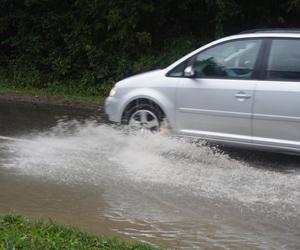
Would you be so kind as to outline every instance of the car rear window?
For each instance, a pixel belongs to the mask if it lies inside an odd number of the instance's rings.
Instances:
[[[300,80],[300,39],[282,39],[278,40],[273,40],[271,48],[270,53],[269,59],[267,67],[267,79],[274,80]]]

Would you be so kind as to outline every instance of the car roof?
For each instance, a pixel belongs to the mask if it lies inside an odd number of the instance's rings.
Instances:
[[[279,31],[268,31],[250,32],[243,32],[238,34],[225,37],[222,38],[217,40],[218,42],[236,39],[243,38],[265,38],[269,37],[272,38],[300,38],[300,31],[298,32],[294,31],[296,32],[288,31],[282,32],[278,30]]]
[[[240,38],[249,37],[253,38],[254,37],[281,37],[286,38],[291,37],[300,38],[300,29],[296,28],[289,28],[287,29],[278,28],[274,29],[255,29],[243,31],[238,34],[226,37],[223,38],[229,40],[233,38],[240,37]]]
[[[243,32],[238,34],[225,37],[222,38],[217,41],[226,40],[228,40],[242,38],[250,37],[248,38],[263,37],[270,37],[279,38],[277,37],[287,38],[291,37],[292,38],[300,38],[300,30],[299,32],[293,31],[295,32],[289,31],[282,32],[280,31],[266,31],[260,30],[262,31],[252,32]]]
[[[244,34],[257,33],[299,33],[300,35],[300,29],[298,28],[273,28],[271,29],[255,29],[247,30],[240,32],[240,34]]]

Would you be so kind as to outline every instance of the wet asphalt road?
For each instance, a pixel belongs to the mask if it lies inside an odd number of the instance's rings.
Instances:
[[[232,249],[299,249],[300,243],[300,157],[234,149],[225,149],[225,155],[215,155],[207,148],[163,137],[146,138],[126,135],[102,124],[107,122],[101,111],[40,104],[0,102],[0,190],[0,212],[14,211],[35,218],[50,218],[60,223],[77,226],[93,233],[144,241],[161,246],[173,248]]]

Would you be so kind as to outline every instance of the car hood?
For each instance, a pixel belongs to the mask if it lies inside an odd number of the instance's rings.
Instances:
[[[155,70],[149,71],[148,72],[142,73],[128,77],[118,82],[117,82],[116,86],[119,87],[123,87],[124,85],[133,84],[142,84],[142,83],[147,81],[148,80],[153,79],[164,74],[165,70],[159,69]]]

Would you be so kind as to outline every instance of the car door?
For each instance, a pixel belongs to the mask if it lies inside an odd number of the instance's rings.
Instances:
[[[270,46],[269,56],[265,64],[265,80],[258,82],[255,92],[255,100],[253,110],[253,142],[259,144],[284,148],[296,148],[300,149],[300,38],[296,39],[288,38],[284,39],[277,38],[270,40]]]
[[[194,73],[193,77],[184,77],[180,80],[177,91],[177,95],[176,122],[178,133],[189,135],[197,135],[203,138],[213,139],[221,141],[228,141],[251,142],[251,121],[254,92],[256,83],[255,76],[255,70],[263,41],[257,38],[255,39],[243,39],[231,41],[216,45],[201,52],[192,58],[190,63]]]

